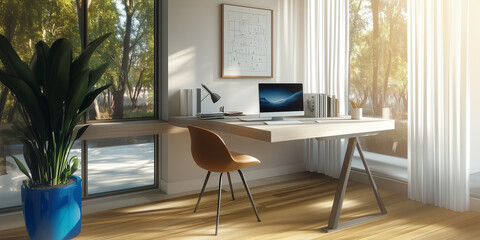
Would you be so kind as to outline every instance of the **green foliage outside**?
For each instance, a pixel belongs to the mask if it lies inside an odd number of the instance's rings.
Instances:
[[[407,131],[406,122],[408,109],[407,86],[408,73],[407,58],[407,25],[406,0],[350,0],[350,98],[360,101],[364,104],[363,111],[365,116],[382,117],[382,108],[390,108],[391,116],[397,120],[397,127],[395,131],[370,138],[364,143],[366,150],[407,158]]]
[[[108,32],[113,33],[96,52],[93,56],[90,63],[92,68],[105,63],[111,64],[98,84],[112,84],[112,87],[97,97],[92,106],[87,112],[90,119],[115,119],[149,117],[154,117],[154,104],[153,100],[154,86],[154,0],[91,0],[88,11],[88,39],[93,40]],[[79,0],[0,0],[0,32],[10,41],[22,60],[29,61],[33,53],[36,41],[42,40],[49,45],[56,39],[63,38],[69,39],[72,44],[74,56],[78,56],[81,51],[79,20],[77,5]],[[0,84],[0,123],[6,123],[20,118],[18,105],[8,89]],[[0,69],[4,68],[0,63]]]
[[[89,38],[97,38],[106,28],[110,32],[114,32],[114,38],[109,39],[99,50],[99,54],[92,59],[94,65],[103,62],[110,62],[114,67],[109,68],[102,78],[100,83],[109,83],[113,86],[94,104],[98,104],[98,110],[90,112],[90,119],[116,119],[140,117],[154,117],[154,111],[153,98],[148,98],[154,91],[154,0],[132,0],[128,1],[114,0],[93,0],[89,8]],[[141,97],[146,103],[138,103]],[[129,102],[128,106],[122,103]]]

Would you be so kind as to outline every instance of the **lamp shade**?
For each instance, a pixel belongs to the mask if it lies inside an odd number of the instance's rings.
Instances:
[[[215,103],[222,97],[216,93],[211,92],[213,93],[209,94],[211,95],[211,99],[213,103]]]
[[[222,97],[218,94],[211,91],[203,84],[200,85],[208,92],[211,97],[212,102],[215,103]]]

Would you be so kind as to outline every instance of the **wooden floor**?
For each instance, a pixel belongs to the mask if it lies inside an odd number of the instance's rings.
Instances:
[[[131,207],[123,208],[85,216],[82,223],[82,233],[75,239],[251,239],[399,239],[480,239],[480,213],[472,212],[459,213],[409,200],[405,196],[386,191],[380,191],[388,212],[387,216],[361,225],[325,234],[320,229],[326,226],[331,208],[337,181],[318,174],[305,173],[288,177],[283,181],[251,188],[254,199],[262,222],[257,222],[249,201],[243,189],[236,188],[236,200],[232,201],[229,192],[222,193],[222,205],[218,237],[214,237],[217,195],[215,191],[207,192],[204,196],[197,213],[192,213],[198,196],[193,195]],[[359,183],[350,182],[347,191],[341,216],[341,221],[378,212],[374,197],[370,187]],[[0,239],[27,239],[26,229],[19,228],[0,232]],[[218,176],[212,176],[215,180]]]

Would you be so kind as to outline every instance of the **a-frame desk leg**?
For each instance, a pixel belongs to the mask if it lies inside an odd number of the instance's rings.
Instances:
[[[365,222],[381,217],[385,216],[387,212],[379,194],[373,178],[363,155],[363,152],[357,137],[353,137],[349,139],[344,161],[338,183],[333,204],[332,209],[327,227],[321,228],[325,231],[328,232],[345,228]],[[339,224],[339,219],[344,198],[347,186],[350,173],[353,156],[355,147],[357,147],[368,177],[374,193],[381,212],[377,214],[370,215],[363,217],[340,223]]]

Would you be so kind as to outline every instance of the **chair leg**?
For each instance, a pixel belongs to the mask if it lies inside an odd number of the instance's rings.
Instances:
[[[216,226],[215,235],[217,235],[218,231],[220,209],[221,199],[221,195],[222,181],[223,171],[221,174],[220,172],[219,183],[218,197],[217,204],[217,211]]]
[[[205,189],[211,173],[212,172],[208,171],[200,194],[198,198],[197,203],[194,210],[194,214],[196,212],[202,197],[203,193]]]
[[[258,222],[261,222],[260,218],[259,218],[257,210],[252,197],[246,182],[244,178],[243,174],[241,170],[238,170],[239,174],[241,178],[246,191],[248,195],[253,208],[257,218]]]
[[[232,200],[235,200],[233,188],[231,179],[230,174],[230,172],[227,172],[228,179],[231,193],[232,197]]]

